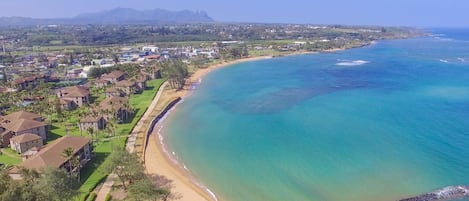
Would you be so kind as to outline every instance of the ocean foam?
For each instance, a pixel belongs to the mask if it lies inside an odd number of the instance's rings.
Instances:
[[[439,59],[439,61],[445,63],[449,63],[449,61],[444,59]]]
[[[358,66],[363,65],[369,63],[369,61],[361,60],[341,60],[341,62],[337,63],[336,64],[336,65],[341,66]]]

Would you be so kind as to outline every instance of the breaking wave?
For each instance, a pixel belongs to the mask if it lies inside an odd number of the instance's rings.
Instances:
[[[361,60],[341,60],[341,62],[337,63],[336,64],[336,65],[341,66],[356,66],[363,65],[369,63],[369,61]]]

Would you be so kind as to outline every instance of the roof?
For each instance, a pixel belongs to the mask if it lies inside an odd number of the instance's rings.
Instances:
[[[123,80],[118,82],[114,85],[117,87],[131,87],[135,85],[135,82],[132,82],[128,80]]]
[[[113,96],[115,97],[109,97],[104,100],[99,104],[99,108],[103,110],[113,110],[113,109],[117,110],[123,108],[126,103],[128,103],[129,99],[126,97],[117,97]]]
[[[103,79],[115,79],[120,77],[125,76],[125,73],[121,71],[113,71],[107,74],[104,74],[100,77]]]
[[[89,96],[90,93],[88,89],[84,87],[74,86],[70,87],[67,87],[63,89],[60,90],[60,92],[64,95],[62,96],[69,97],[82,97]]]
[[[98,79],[94,82],[98,83],[102,83],[106,84],[110,82],[107,80],[102,79]]]
[[[3,118],[7,120],[12,121],[20,119],[26,119],[33,120],[39,118],[43,118],[40,115],[33,113],[25,111],[17,111],[19,112],[14,112],[10,114],[3,117]]]
[[[8,123],[3,123],[2,126],[6,128],[6,129],[10,131],[17,132],[28,130],[35,128],[44,127],[47,125],[43,123],[38,121],[27,119],[18,119],[20,120],[15,120]]]
[[[38,140],[42,140],[43,139],[39,136],[34,134],[28,133],[12,137],[10,140],[13,142],[20,144],[24,143]]]
[[[80,123],[93,123],[97,122],[103,118],[101,116],[97,117],[90,116],[80,119]]]
[[[74,150],[73,155],[77,153],[80,149],[84,147],[85,145],[90,143],[90,140],[84,137],[76,136],[65,136],[60,138],[40,151],[40,152],[24,161],[21,165],[22,166],[28,169],[34,169],[39,170],[45,167],[55,167],[59,168],[67,161],[62,155],[64,150],[70,147]]]
[[[107,89],[106,92],[107,93],[119,93],[119,92],[115,87],[111,87]]]

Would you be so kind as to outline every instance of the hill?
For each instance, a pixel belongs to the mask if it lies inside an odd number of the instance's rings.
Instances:
[[[69,18],[64,18],[42,19],[23,17],[0,17],[0,26],[27,26],[44,25],[57,24],[62,25],[67,24],[71,25],[78,24],[154,24],[177,23],[200,23],[211,22],[215,21],[204,11],[192,11],[188,10],[176,11],[170,11],[162,9],[142,10],[137,10],[129,8],[116,8],[114,9],[92,13],[88,13],[80,14],[75,17]]]

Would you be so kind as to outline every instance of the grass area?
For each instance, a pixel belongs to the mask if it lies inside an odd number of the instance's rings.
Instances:
[[[0,163],[10,165],[17,165],[21,163],[22,162],[21,158],[12,157],[8,155],[4,154],[1,154],[0,157]]]
[[[0,162],[1,164],[12,165],[17,165],[21,163],[22,162],[21,155],[19,154],[15,151],[9,148],[3,148],[1,151],[0,158]]]

